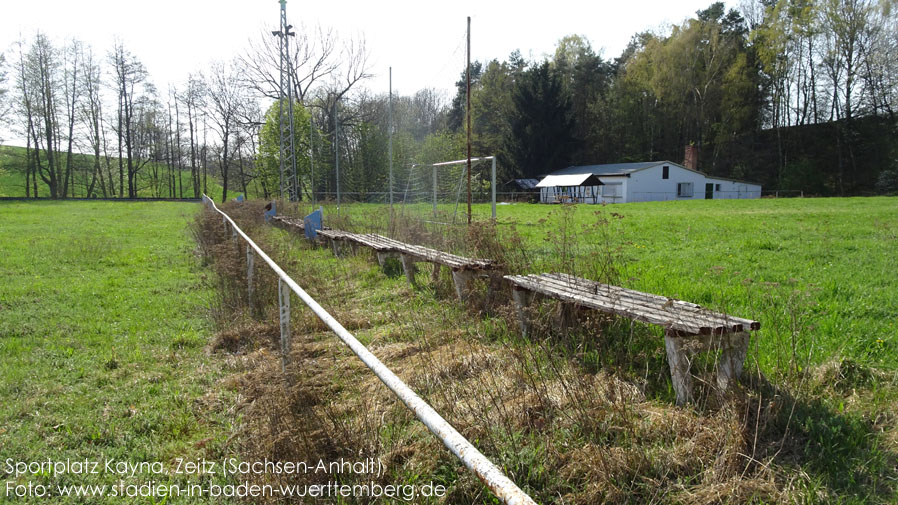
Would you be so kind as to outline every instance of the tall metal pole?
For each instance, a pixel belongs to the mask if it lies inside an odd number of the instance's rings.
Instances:
[[[289,56],[289,37],[295,36],[295,32],[291,32],[292,25],[287,25],[286,10],[286,0],[279,0],[280,6],[280,30],[271,33],[279,38],[280,75],[278,108],[280,143],[280,197],[295,201],[298,196],[297,188],[295,146],[295,137],[293,117],[292,65]]]
[[[340,181],[339,158],[339,122],[337,112],[338,114],[338,103],[339,99],[336,99],[334,103],[334,121],[335,125],[334,134],[335,158],[336,186],[336,193],[337,209],[339,214],[341,197],[340,190]]]
[[[497,216],[496,207],[496,156],[492,156],[491,173],[491,204],[492,218],[495,222]]]
[[[309,145],[310,165],[310,190],[313,201],[313,203],[317,203],[316,195],[315,191],[314,168],[314,146],[313,142],[314,128],[313,116],[311,113],[311,107],[310,109],[309,119],[310,127]]]
[[[466,67],[467,95],[467,105],[466,110],[467,114],[467,190],[468,224],[471,224],[472,217],[471,170],[471,65],[470,61],[471,45],[471,33],[470,29],[471,23],[471,19],[469,15],[467,18],[467,63]]]
[[[393,110],[392,87],[392,67],[389,67],[389,107],[388,118],[389,146],[388,150],[389,162],[389,192],[390,214],[390,220],[392,225],[393,198],[393,121],[392,114]]]

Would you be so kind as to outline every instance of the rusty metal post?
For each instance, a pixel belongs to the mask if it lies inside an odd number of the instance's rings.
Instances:
[[[289,353],[291,345],[290,324],[290,294],[291,290],[287,283],[284,282],[280,277],[278,280],[279,306],[281,342],[282,364],[282,371],[286,371],[286,366],[289,359]]]

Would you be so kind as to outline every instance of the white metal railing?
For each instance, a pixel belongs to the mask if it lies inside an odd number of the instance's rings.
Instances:
[[[257,255],[278,275],[282,357],[285,363],[290,344],[289,322],[290,314],[290,291],[296,294],[377,376],[456,457],[460,460],[504,503],[510,505],[535,505],[534,501],[453,427],[399,378],[312,298],[239,228],[229,216],[217,208],[212,199],[203,194],[203,203],[222,216],[225,226],[230,229],[233,238],[241,237],[247,243],[248,289],[251,297],[253,290],[252,282],[253,278],[254,256]]]

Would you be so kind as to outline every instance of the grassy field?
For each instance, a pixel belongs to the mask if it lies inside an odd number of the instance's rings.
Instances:
[[[122,479],[128,484],[184,482],[190,477],[173,475],[170,470],[176,459],[216,456],[237,419],[222,414],[230,393],[218,383],[223,370],[204,350],[210,331],[208,308],[213,293],[204,285],[187,226],[198,209],[198,204],[115,202],[0,203],[0,426],[0,481],[23,485],[117,484]],[[160,474],[138,472],[136,476],[103,473],[98,475],[46,474],[18,476],[9,471],[9,462],[67,461],[103,462],[109,459],[129,463],[162,462],[167,470]],[[109,499],[18,498],[0,488],[0,502],[151,503],[147,498],[137,500]],[[182,498],[176,503],[205,502]]]
[[[366,253],[339,259],[281,231],[254,226],[253,232],[300,283],[479,446],[531,494],[543,503],[894,503],[898,476],[898,380],[895,349],[896,273],[892,270],[898,211],[891,198],[646,203],[603,207],[519,205],[500,206],[498,227],[481,227],[474,233],[406,221],[395,236],[473,255],[503,254],[515,271],[561,270],[596,278],[611,278],[621,285],[691,301],[763,322],[754,336],[743,389],[723,404],[709,396],[687,410],[674,407],[659,328],[588,320],[584,329],[558,333],[550,304],[542,306],[542,331],[534,341],[521,341],[507,300],[496,296],[493,309],[466,311],[455,302],[446,275],[434,286],[427,272],[419,272],[420,288],[410,288],[395,265],[382,272]],[[255,389],[254,404],[268,407],[246,416],[255,429],[255,455],[285,450],[275,442],[283,429],[295,440],[306,440],[325,419],[334,447],[295,447],[291,453],[364,450],[390,462],[396,479],[438,475],[456,491],[449,503],[490,503],[465,473],[458,470],[396,406],[321,325],[305,316],[298,326],[293,358],[300,363],[287,376],[313,391],[279,402],[280,390]],[[325,205],[325,214],[334,228],[390,233],[383,206],[345,205],[339,211]],[[250,382],[272,382],[277,362],[248,373]],[[488,216],[488,206],[476,206],[477,215]],[[248,227],[259,218],[242,216]],[[317,417],[302,411],[314,405]],[[273,427],[257,419],[277,419]],[[304,214],[308,206],[286,211]]]
[[[498,226],[447,227],[405,216],[392,235],[463,253],[504,259],[517,272],[561,270],[690,301],[761,321],[747,364],[745,380],[733,396],[719,397],[707,387],[693,406],[675,407],[659,328],[591,318],[580,329],[558,332],[551,303],[540,305],[535,339],[520,338],[506,295],[485,299],[482,291],[467,308],[456,301],[447,271],[433,284],[428,271],[418,272],[419,287],[409,286],[396,263],[383,270],[363,251],[340,258],[287,232],[261,224],[261,203],[228,204],[225,208],[294,279],[539,503],[894,503],[898,494],[898,370],[894,314],[898,312],[895,242],[898,238],[898,208],[890,198],[679,202],[569,207],[518,204],[500,206]],[[289,461],[378,458],[388,467],[378,484],[443,484],[450,490],[444,500],[424,499],[415,503],[496,503],[494,499],[328,330],[294,299],[293,343],[286,375],[278,354],[275,278],[257,265],[255,298],[251,306],[246,297],[244,252],[233,245],[217,217],[207,216],[199,226],[201,241],[193,243],[186,227],[200,207],[188,204],[113,202],[0,203],[0,459],[0,481],[63,483],[115,483],[109,476],[14,478],[4,465],[6,458],[26,461],[117,458],[134,463],[224,457]],[[338,229],[391,233],[383,206],[347,205],[324,208],[327,222]],[[319,475],[280,479],[255,475],[254,483],[322,484]],[[183,484],[188,477],[167,473],[124,480]],[[338,477],[348,484],[367,481],[369,475]],[[312,206],[287,206],[282,211],[303,214]],[[207,503],[214,500],[181,498],[166,503]],[[489,216],[489,206],[477,205],[476,215]],[[369,503],[349,497],[336,503]]]

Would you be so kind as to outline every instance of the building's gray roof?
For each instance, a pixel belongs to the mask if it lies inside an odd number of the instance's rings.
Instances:
[[[528,178],[524,179],[514,179],[513,181],[519,188],[524,189],[535,189],[537,184],[539,183],[540,179],[534,178]]]
[[[663,164],[681,166],[678,164],[667,161],[653,161],[651,162],[619,163],[594,165],[572,166],[552,172],[551,175],[565,175],[591,173],[591,174],[608,176],[613,175],[626,175],[644,169]]]

